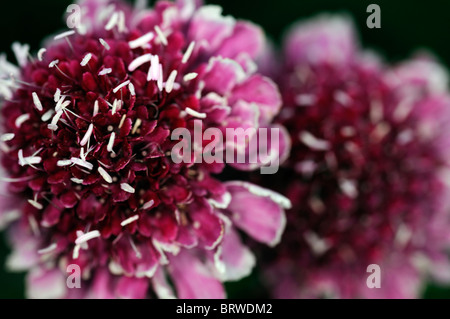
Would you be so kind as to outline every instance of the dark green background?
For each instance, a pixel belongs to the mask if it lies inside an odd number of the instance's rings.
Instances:
[[[419,1],[355,0],[212,0],[207,2],[222,5],[225,13],[241,18],[251,20],[263,26],[267,33],[275,42],[279,43],[284,30],[296,20],[310,17],[322,12],[345,12],[352,16],[358,28],[363,45],[374,49],[387,60],[394,62],[408,57],[418,49],[427,49],[434,53],[446,66],[450,66],[450,19],[450,1],[438,0]],[[0,52],[7,52],[10,59],[13,60],[10,48],[12,42],[17,41],[30,44],[33,51],[40,49],[40,42],[44,37],[65,27],[62,16],[71,0],[27,0],[7,1],[3,0],[0,7]],[[8,250],[5,246],[4,240],[0,238],[0,294],[0,298],[23,298],[23,275],[4,273],[3,266]],[[258,296],[263,295],[257,284],[256,274],[242,282],[227,285],[230,297],[250,297],[250,291],[258,291]],[[366,8],[371,2],[380,5],[382,12],[382,29],[367,29],[366,24],[367,15]],[[450,288],[430,286],[425,293],[426,298],[450,298]]]

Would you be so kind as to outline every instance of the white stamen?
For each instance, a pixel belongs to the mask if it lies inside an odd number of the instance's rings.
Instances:
[[[39,98],[36,92],[33,92],[32,94],[33,102],[35,106],[38,111],[42,111],[43,109],[43,107]]]
[[[58,127],[57,124],[59,120],[63,113],[63,111],[61,110],[57,112],[53,118],[51,124],[48,125],[48,128],[51,130],[56,131]]]
[[[330,148],[330,144],[328,141],[320,139],[317,138],[310,133],[306,131],[302,131],[299,136],[301,141],[309,147],[314,150],[323,151],[327,150]]]
[[[85,146],[89,140],[92,134],[93,130],[93,126],[92,122],[89,126],[87,131],[84,137],[81,141],[80,144],[81,146]]]
[[[345,106],[347,106],[352,102],[352,98],[346,92],[342,91],[336,91],[334,95],[334,99],[341,104]]]
[[[71,157],[71,161],[75,164],[88,169],[88,170],[92,170],[94,165],[86,161],[79,158],[77,158],[73,157],[72,159]]]
[[[155,30],[157,34],[159,39],[164,46],[167,46],[168,44],[167,38],[166,37],[163,33],[159,27],[160,26],[155,26]]]
[[[116,12],[114,12],[110,19],[105,27],[106,30],[109,31],[113,29],[117,24],[119,19],[119,14]]]
[[[38,225],[36,220],[32,215],[28,215],[28,220],[30,227],[32,231],[35,236],[39,236],[40,234],[39,226]]]
[[[315,101],[316,103],[317,98],[315,95],[311,94],[301,94],[297,96],[295,100],[297,104],[301,105],[302,106],[309,106],[314,105]]]
[[[76,33],[75,32],[74,30],[69,30],[71,31],[67,31],[58,35],[54,37],[54,40],[58,40],[72,35]]]
[[[127,31],[125,20],[125,13],[122,11],[119,12],[118,26],[118,30],[121,34],[122,33]]]
[[[38,202],[34,200],[29,199],[28,202],[30,204],[36,208],[36,209],[41,210],[43,209],[43,205]]]
[[[121,183],[121,189],[125,191],[126,192],[131,193],[135,193],[135,189],[130,185],[127,183]]]
[[[54,95],[54,102],[57,103],[61,98],[61,91],[58,87]]]
[[[80,236],[75,240],[75,244],[78,245],[80,245],[87,242],[92,239],[97,238],[101,236],[100,232],[97,230],[95,230],[84,234]]]
[[[123,227],[139,219],[139,215],[135,215],[121,222],[121,226]]]
[[[28,114],[23,114],[19,116],[15,121],[15,126],[18,128],[25,122],[30,119],[30,115]]]
[[[4,142],[12,140],[15,136],[15,134],[13,133],[6,133],[2,135],[1,134],[0,140]]]
[[[112,152],[113,150],[113,148],[115,140],[115,132],[112,132],[107,146],[107,150],[108,152]]]
[[[130,82],[128,86],[131,96],[135,96],[136,95],[135,90],[135,89],[134,85]]]
[[[159,64],[159,72],[157,82],[158,89],[161,91],[163,90],[163,71],[162,64]]]
[[[124,123],[126,118],[126,114],[125,113],[122,117],[118,127],[120,130],[121,128],[122,127]]]
[[[60,98],[57,103],[55,107],[55,111],[58,112],[64,110],[66,106],[68,106],[70,103],[70,101],[65,101],[65,97],[61,98]]]
[[[52,116],[54,114],[54,110],[52,109],[49,110],[45,113],[42,115],[41,119],[43,122],[47,122]]]
[[[135,134],[140,125],[141,125],[142,121],[142,120],[138,118],[135,123],[135,125],[134,125],[132,130],[132,134]]]
[[[102,46],[104,46],[106,50],[110,50],[110,46],[109,45],[104,39],[100,38],[99,41],[100,42]]]
[[[86,155],[84,153],[84,148],[83,146],[80,150],[80,158],[84,161],[86,161]]]
[[[43,56],[47,50],[45,48],[41,48],[38,52],[37,54],[38,60],[42,62],[43,60]]]
[[[401,224],[398,228],[396,233],[395,236],[394,241],[398,246],[402,247],[407,244],[410,240],[413,234],[411,230],[405,224]]]
[[[101,175],[104,180],[108,183],[112,183],[113,181],[112,177],[101,167],[99,165],[98,170],[99,174]]]
[[[55,61],[54,59],[51,63],[50,61],[49,68],[52,68],[56,66],[59,62],[59,61],[57,58]]]
[[[142,258],[142,255],[138,248],[136,246],[134,242],[130,236],[129,238],[130,244],[133,250],[134,251],[137,258],[140,259]]]
[[[71,178],[71,181],[77,184],[81,184],[85,181],[83,179],[73,178]]]
[[[38,250],[38,254],[45,254],[49,253],[53,251],[57,248],[57,244],[56,243],[52,243],[52,244],[45,248]]]
[[[189,59],[192,54],[193,51],[195,46],[195,41],[192,41],[188,47],[186,51],[183,56],[182,61],[183,64],[185,64]]]
[[[372,122],[372,123],[377,124],[383,120],[384,114],[383,105],[381,101],[377,99],[371,101],[370,110],[370,118]]]
[[[113,90],[114,93],[116,93],[122,88],[126,86],[130,83],[130,80],[128,80],[124,82],[119,85],[114,89]]]
[[[92,54],[91,53],[87,53],[83,59],[80,64],[82,66],[86,66],[88,64],[92,57]]]
[[[150,208],[154,205],[154,200],[151,200],[147,202],[142,206],[143,211],[144,210],[146,210]]]
[[[320,238],[318,235],[310,231],[309,231],[304,234],[305,241],[306,240],[310,247],[312,251],[316,256],[320,256],[322,255],[331,248],[331,244],[325,239]]]
[[[138,68],[142,65],[152,60],[152,55],[150,54],[145,54],[141,56],[140,56],[134,60],[129,64],[128,70],[131,72],[135,71]]]
[[[113,115],[115,114],[117,110],[117,106],[118,100],[116,99],[113,104],[112,107],[112,115]]]
[[[159,61],[159,56],[157,55],[153,56],[151,56],[151,66],[150,66],[147,78],[147,82],[148,81],[152,80],[157,81],[159,76],[160,76]]]
[[[203,119],[207,117],[207,114],[205,113],[201,113],[194,110],[188,107],[186,107],[185,112],[190,115],[194,117]]]
[[[42,160],[42,158],[37,156],[35,156],[23,157],[23,151],[21,148],[18,152],[19,165],[22,166],[28,165],[39,164]]]
[[[69,104],[70,106],[71,101],[68,100],[66,101],[65,102],[61,104],[61,110],[65,110],[65,109]]]
[[[196,78],[197,78],[198,74],[199,73],[189,73],[185,75],[183,79],[186,82],[188,82]]]
[[[134,40],[129,42],[129,45],[131,49],[134,49],[145,46],[147,44],[154,38],[154,33],[152,32],[150,32]]]
[[[99,103],[97,99],[94,104],[93,116],[96,116],[98,114],[99,110]]]
[[[97,74],[100,76],[106,75],[111,73],[112,71],[112,69],[110,68],[106,68],[102,70]]]
[[[57,166],[61,167],[66,166],[72,165],[73,164],[71,160],[60,160],[57,162]]]
[[[167,80],[165,89],[167,93],[169,93],[173,90],[174,84],[176,78],[178,73],[177,70],[173,70],[169,76],[169,78]]]
[[[78,259],[79,255],[79,253],[81,246],[79,245],[75,245],[73,252],[72,257],[74,260]]]
[[[340,187],[343,193],[348,196],[348,197],[353,199],[357,197],[358,195],[358,190],[355,181],[345,179],[340,181]]]

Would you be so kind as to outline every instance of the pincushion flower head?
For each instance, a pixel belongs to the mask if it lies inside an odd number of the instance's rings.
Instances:
[[[279,241],[285,222],[283,209],[290,204],[287,198],[245,182],[222,182],[212,176],[223,171],[224,163],[173,162],[170,152],[175,144],[170,135],[177,128],[193,129],[195,121],[201,121],[202,129],[236,127],[268,127],[281,106],[280,94],[272,81],[258,74],[255,63],[264,48],[264,35],[258,26],[221,15],[220,6],[204,6],[198,1],[157,2],[153,9],[133,8],[119,1],[86,0],[80,2],[81,18],[76,28],[50,38],[36,56],[29,56],[28,47],[18,44],[13,46],[20,68],[15,67],[3,58],[0,67],[2,74],[1,90],[3,97],[1,158],[4,170],[1,218],[2,225],[12,222],[10,229],[13,252],[6,265],[12,270],[28,270],[27,293],[29,297],[118,297],[141,298],[147,297],[220,298],[225,296],[221,282],[239,279],[249,274],[255,264],[255,257],[242,242],[238,230],[242,230],[259,241],[273,246]],[[81,271],[81,289],[66,289],[67,265],[77,265]],[[282,133],[279,143],[268,145],[272,153],[283,157],[289,145]],[[258,166],[243,164],[235,165],[241,169],[250,169]]]
[[[444,69],[430,58],[421,56],[394,67],[385,66],[374,53],[360,51],[351,22],[343,17],[326,16],[294,26],[285,43],[282,71],[277,74],[285,105],[278,120],[287,127],[292,139],[292,150],[284,172],[270,182],[292,201],[293,208],[287,212],[287,229],[265,277],[273,290],[274,296],[287,298],[312,297],[370,298],[375,297],[391,298],[418,297],[425,276],[430,274],[441,280],[448,280],[450,270],[445,252],[448,245],[449,224],[448,187],[450,99],[447,74]],[[367,280],[375,268],[367,268],[373,264],[379,265],[381,272],[380,288],[373,288],[374,276]]]

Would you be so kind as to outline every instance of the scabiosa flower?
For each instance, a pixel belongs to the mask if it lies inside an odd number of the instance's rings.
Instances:
[[[386,67],[372,52],[360,52],[351,22],[343,17],[325,16],[294,27],[288,36],[284,49],[284,64],[278,78],[285,105],[278,120],[288,129],[292,139],[292,150],[284,172],[269,182],[292,201],[293,208],[287,212],[287,228],[281,244],[267,269],[266,276],[275,297],[287,298],[314,297],[371,298],[403,298],[418,297],[424,276],[431,274],[440,280],[449,280],[449,267],[445,251],[448,244],[449,225],[448,202],[448,184],[450,99],[446,71],[430,58],[419,57],[393,68]],[[379,264],[381,271],[381,287],[370,289],[366,282],[371,273],[366,270],[370,264]]]
[[[11,270],[28,270],[27,295],[33,297],[142,298],[146,297],[221,298],[225,296],[221,281],[240,279],[249,274],[255,263],[254,254],[242,243],[238,229],[271,246],[278,243],[285,224],[284,209],[291,203],[280,195],[245,182],[221,182],[212,175],[223,171],[224,163],[173,163],[170,152],[177,141],[171,141],[171,132],[178,127],[192,130],[194,120],[202,120],[202,129],[236,127],[268,127],[281,106],[280,94],[272,81],[258,74],[255,62],[264,47],[264,35],[258,26],[221,15],[221,7],[202,6],[200,1],[157,2],[153,9],[133,8],[119,1],[86,0],[80,2],[82,17],[76,28],[50,38],[36,56],[29,58],[28,47],[17,44],[13,46],[20,68],[15,67],[2,58],[0,66],[2,80],[0,88],[5,100],[2,110],[1,160],[5,171],[0,226],[16,220],[10,227],[13,252],[8,261]],[[68,265],[80,266],[82,280],[80,289],[66,289]],[[288,151],[287,144],[270,146],[283,157]]]

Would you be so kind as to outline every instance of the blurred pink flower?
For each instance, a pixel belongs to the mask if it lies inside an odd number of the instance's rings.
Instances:
[[[433,60],[425,57],[418,57],[393,68],[386,67],[373,53],[360,51],[352,24],[348,19],[337,16],[323,16],[295,26],[288,35],[284,48],[284,64],[277,76],[285,104],[278,121],[287,127],[292,139],[292,149],[285,171],[268,182],[291,200],[293,208],[287,212],[287,230],[265,275],[275,297],[287,298],[310,297],[373,298],[410,298],[419,296],[426,276],[432,274],[436,280],[446,281],[450,280],[450,267],[445,251],[449,243],[449,194],[448,190],[450,127],[450,98],[446,71]],[[378,264],[381,268],[381,288],[368,289],[366,281],[370,274],[366,270],[370,264]]]
[[[170,139],[171,131],[178,127],[192,129],[194,120],[203,119],[203,129],[245,126],[268,127],[282,105],[280,95],[274,82],[256,72],[256,61],[265,47],[264,34],[258,26],[222,14],[219,6],[202,6],[199,1],[188,0],[172,2],[158,1],[152,9],[133,8],[119,1],[84,0],[80,2],[83,13],[80,26],[46,41],[45,48],[28,61],[28,47],[15,44],[15,52],[20,65],[19,70],[4,60],[0,61],[1,91],[6,100],[2,109],[3,120],[1,150],[2,163],[6,172],[0,220],[2,226],[18,218],[10,228],[13,252],[8,261],[10,270],[29,270],[27,296],[35,298],[82,297],[93,298],[142,298],[146,297],[225,298],[222,282],[239,279],[249,274],[256,263],[253,254],[240,240],[239,229],[259,241],[272,246],[278,243],[285,224],[284,209],[291,204],[282,196],[245,182],[222,182],[211,175],[222,172],[224,164],[174,164],[169,157],[175,142]],[[70,264],[78,264],[82,272],[82,289],[66,288],[66,267]],[[288,151],[289,142],[274,149],[282,158]]]

